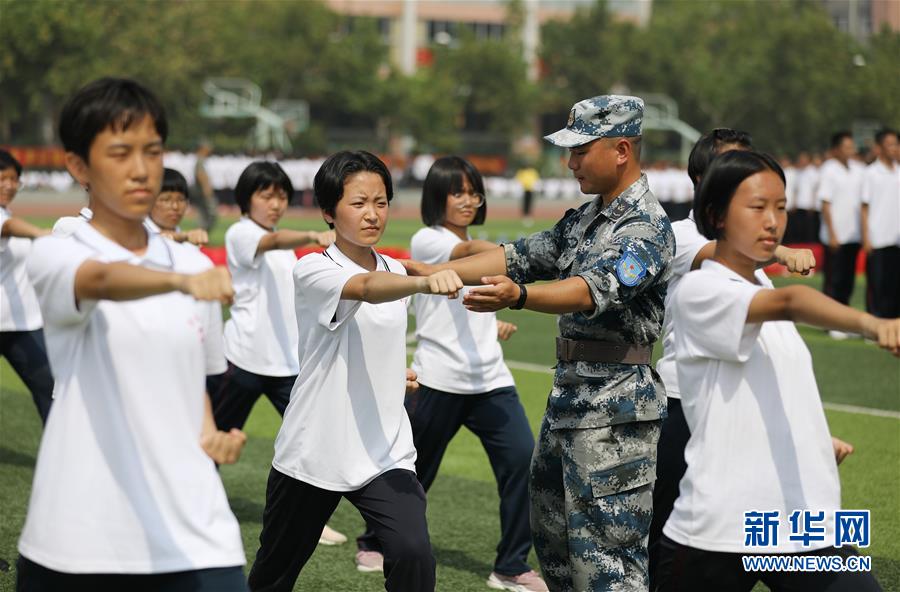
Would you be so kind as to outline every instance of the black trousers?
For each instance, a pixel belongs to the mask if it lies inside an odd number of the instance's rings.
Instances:
[[[869,313],[882,318],[893,318],[900,317],[900,246],[891,246],[879,249],[873,249],[869,254],[866,261],[867,291],[867,308]]]
[[[523,216],[527,218],[531,215],[533,205],[534,195],[533,190],[525,190],[523,196]]]
[[[762,582],[773,592],[880,592],[881,588],[870,572],[745,572],[741,558],[743,554],[705,551],[678,544],[663,535],[660,544],[658,579],[652,592],[692,592],[710,590],[718,592],[750,592],[757,582]],[[853,548],[843,547],[839,549],[831,548],[789,555],[807,555],[822,556],[839,555],[845,558],[857,554]]]
[[[283,474],[273,468],[269,475],[259,550],[249,576],[249,588],[255,592],[291,592],[303,567],[316,548],[322,529],[343,496],[355,506],[373,528],[384,555],[385,590],[395,592],[430,592],[434,590],[436,565],[432,552],[427,528],[425,494],[414,473],[407,470],[391,470],[379,476],[358,491],[338,492],[321,489]]]
[[[823,293],[844,304],[848,304],[854,288],[856,273],[856,263],[860,247],[859,243],[840,244],[837,249],[831,249],[825,244],[824,267],[824,278]]]
[[[45,425],[51,407],[54,382],[46,352],[46,348],[42,329],[31,331],[8,331],[0,332],[0,355],[6,358],[31,393],[35,405],[42,421]]]
[[[42,566],[20,555],[17,564],[16,592],[74,592],[78,591],[107,592],[247,592],[247,587],[241,566],[214,568],[159,574],[75,574],[58,572]]]
[[[290,395],[296,376],[276,377],[255,374],[228,362],[228,370],[215,380],[219,384],[215,392],[210,392],[214,416],[218,429],[227,431],[233,428],[242,428],[259,397],[265,394],[269,399],[279,415],[283,416],[290,399]]]
[[[430,488],[438,473],[442,458],[450,442],[461,427],[465,426],[479,437],[487,454],[497,481],[500,504],[501,539],[498,543],[494,571],[502,575],[514,576],[531,570],[526,560],[532,547],[529,513],[528,474],[534,446],[534,438],[525,412],[514,387],[499,388],[484,394],[464,395],[443,392],[421,384],[419,389],[406,397],[405,404],[411,423],[417,455],[416,474],[426,493]],[[381,551],[372,526],[367,524],[367,532],[356,540],[361,550]]]
[[[653,490],[653,513],[650,527],[648,544],[650,589],[654,589],[660,554],[660,542],[663,536],[662,531],[667,520],[679,495],[679,484],[687,469],[684,453],[690,437],[690,431],[684,415],[680,399],[667,397],[668,415],[662,424],[657,453],[657,478]]]

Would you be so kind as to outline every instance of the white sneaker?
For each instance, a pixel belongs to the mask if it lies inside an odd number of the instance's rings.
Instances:
[[[384,559],[382,553],[374,551],[365,551],[359,550],[356,555],[356,562],[357,570],[361,572],[383,572],[383,563]]]
[[[548,588],[546,584],[539,574],[533,570],[514,576],[505,576],[492,571],[486,583],[489,588],[514,592],[548,592]]]
[[[849,339],[851,335],[848,333],[841,331],[833,330],[829,330],[828,334],[832,339],[841,341]]]
[[[318,544],[328,546],[340,545],[347,542],[347,537],[341,533],[332,529],[327,525],[325,525],[319,538]]]

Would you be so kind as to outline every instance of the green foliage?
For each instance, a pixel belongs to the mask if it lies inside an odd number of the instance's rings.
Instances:
[[[463,131],[486,130],[507,142],[530,128],[542,113],[563,116],[573,101],[612,91],[665,93],[678,101],[682,118],[701,131],[721,125],[751,130],[760,148],[784,153],[819,147],[830,133],[862,119],[900,127],[900,33],[887,30],[876,33],[862,47],[834,27],[818,1],[656,0],[649,23],[643,27],[612,17],[605,0],[580,8],[569,21],[549,21],[542,26],[540,56],[545,76],[537,85],[528,82],[521,44],[525,8],[521,0],[508,0],[507,35],[501,40],[478,40],[464,32],[449,46],[433,46],[434,63],[409,77],[392,69],[388,47],[372,19],[336,15],[322,1],[240,0],[213,2],[170,0],[0,0],[0,34],[5,48],[0,57],[0,143],[52,143],[57,114],[65,97],[89,80],[106,75],[129,76],[150,84],[165,104],[171,120],[170,147],[190,149],[199,136],[215,137],[221,147],[239,148],[254,122],[202,120],[197,109],[204,98],[201,83],[206,77],[245,77],[261,85],[264,100],[303,99],[310,104],[313,128],[294,139],[299,153],[321,153],[335,147],[327,131],[336,128],[355,129],[372,136],[373,147],[386,147],[391,136],[409,134],[423,150],[452,151],[461,148]]]
[[[872,37],[867,47],[859,47],[852,39],[835,28],[820,5],[800,0],[761,2],[721,0],[696,1],[656,0],[649,24],[643,29],[611,18],[602,0],[569,22],[551,22],[544,26],[542,54],[550,83],[542,86],[542,106],[549,110],[564,110],[575,100],[624,87],[636,93],[664,93],[678,100],[681,118],[701,131],[724,126],[750,130],[761,149],[790,152],[819,147],[834,129],[849,128],[855,119],[878,120],[891,126],[900,123],[900,107],[894,98],[900,90],[900,33],[884,31]],[[866,66],[857,66],[857,55],[864,57]]]

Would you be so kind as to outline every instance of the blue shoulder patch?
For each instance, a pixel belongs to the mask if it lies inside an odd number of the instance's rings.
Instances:
[[[636,286],[647,273],[647,268],[636,255],[626,250],[618,260],[615,267],[617,276],[621,284],[630,287]]]

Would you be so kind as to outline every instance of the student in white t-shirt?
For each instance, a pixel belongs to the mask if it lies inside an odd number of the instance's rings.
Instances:
[[[421,388],[407,396],[405,406],[410,418],[417,455],[415,471],[426,493],[435,479],[448,444],[461,427],[465,426],[480,438],[495,474],[500,499],[501,537],[488,586],[499,589],[510,589],[514,586],[523,592],[546,591],[546,585],[527,563],[531,545],[528,496],[528,476],[534,438],[512,376],[504,361],[498,337],[507,338],[516,326],[496,320],[496,313],[483,314],[467,311],[460,300],[451,300],[441,296],[417,295],[413,298],[416,321],[417,347],[411,364]],[[484,224],[487,208],[482,177],[472,164],[459,156],[445,156],[435,161],[424,181],[421,205],[422,220],[427,226],[412,236],[410,256],[416,261],[437,264],[498,247],[492,242],[471,239],[468,226]],[[360,551],[357,558],[359,569],[377,567],[381,562],[381,550],[371,530],[357,540]]]
[[[266,395],[280,415],[284,414],[299,367],[297,326],[294,311],[294,291],[291,272],[297,260],[294,248],[309,244],[327,246],[333,241],[333,232],[301,231],[276,228],[294,194],[293,184],[278,163],[259,161],[246,166],[235,187],[235,199],[243,215],[225,234],[228,268],[231,273],[235,291],[235,298],[224,331],[225,351],[228,367],[217,392],[213,393],[215,419],[220,429],[241,428],[261,395]]]
[[[187,243],[198,246],[205,246],[209,241],[207,230],[198,228],[182,231],[180,224],[187,210],[188,202],[188,183],[181,173],[173,169],[165,168],[163,178],[161,191],[145,223],[149,229],[180,243]]]
[[[18,160],[5,150],[0,150],[0,356],[4,356],[30,392],[42,423],[46,423],[52,402],[53,380],[47,356],[39,305],[26,271],[26,259],[32,248],[32,240],[51,232],[14,217],[8,209],[18,192],[22,167]]]
[[[857,149],[849,131],[835,133],[831,139],[832,157],[821,166],[817,195],[821,208],[822,223],[820,231],[820,240],[825,245],[823,293],[844,304],[848,304],[855,285],[857,257],[860,249],[861,237],[861,215],[863,172],[864,168],[852,161]],[[835,332],[832,337],[846,337],[842,332]]]
[[[771,259],[783,235],[786,221],[783,171],[771,156],[749,151],[730,151],[716,158],[701,181],[694,204],[698,230],[716,244],[713,258],[683,278],[674,295],[677,368],[685,417],[692,433],[685,453],[688,465],[674,508],[663,530],[657,583],[659,592],[706,590],[750,591],[758,580],[774,590],[880,591],[871,573],[745,571],[740,556],[763,554],[850,555],[857,553],[846,546],[834,550],[834,512],[840,509],[840,485],[834,453],[813,371],[811,357],[793,322],[803,322],[827,328],[857,331],[878,340],[881,346],[900,356],[900,319],[884,321],[841,304],[802,284],[776,290],[757,266]],[[822,512],[822,539],[798,540],[788,528],[793,511]],[[754,546],[745,529],[745,512],[779,512],[765,546]]]
[[[136,590],[202,592],[247,590],[241,567],[245,561],[239,529],[214,464],[235,462],[246,439],[240,431],[217,432],[204,386],[204,375],[211,362],[206,338],[209,301],[228,301],[233,294],[227,272],[211,267],[200,273],[188,250],[142,227],[161,185],[163,144],[168,129],[163,108],[149,91],[131,80],[104,78],[88,84],[68,100],[59,119],[68,170],[90,193],[94,217],[67,236],[48,236],[37,240],[27,263],[44,319],[49,358],[55,380],[54,403],[41,442],[26,520],[19,543],[17,590]]]
[[[862,222],[863,248],[866,254],[867,298],[867,309],[876,316],[887,318],[900,317],[900,163],[900,148],[897,131],[884,128],[875,135],[878,157],[865,171],[862,195]]]
[[[657,478],[653,491],[653,511],[648,544],[649,556],[650,588],[654,589],[662,529],[678,496],[679,484],[687,467],[683,453],[691,435],[681,405],[681,391],[676,370],[674,320],[677,312],[672,304],[673,294],[684,276],[714,255],[716,243],[698,233],[692,210],[686,219],[673,222],[672,227],[675,236],[676,248],[666,295],[662,337],[663,354],[657,363],[656,369],[666,387],[668,415],[663,423],[658,444]],[[719,154],[733,150],[752,150],[752,140],[748,133],[727,128],[717,128],[702,136],[693,147],[689,156],[688,177],[694,186],[698,185],[710,164]],[[805,249],[791,249],[779,244],[773,258],[791,271],[806,274],[816,264],[812,251]],[[847,443],[835,441],[836,451],[853,450]]]
[[[315,176],[314,191],[325,221],[336,230],[336,241],[323,253],[311,253],[298,261],[293,272],[297,327],[300,335],[300,369],[275,445],[275,454],[267,488],[260,547],[248,579],[251,590],[290,591],[316,545],[321,530],[343,496],[355,506],[373,529],[384,554],[385,588],[390,591],[425,592],[435,589],[435,568],[425,518],[425,494],[414,473],[416,456],[409,419],[403,405],[406,388],[406,297],[419,293],[457,295],[463,284],[455,272],[441,272],[428,277],[407,277],[402,264],[373,250],[384,231],[393,192],[389,170],[376,156],[364,151],[344,152],[328,157]]]
[[[292,182],[279,164],[273,162],[257,161],[245,167],[235,186],[235,200],[244,216],[227,230],[225,237],[228,267],[234,284],[235,296],[224,331],[225,356],[228,363],[225,373],[208,381],[213,400],[213,408],[217,426],[221,429],[242,428],[257,400],[265,394],[280,415],[284,415],[299,368],[297,327],[294,311],[294,296],[291,272],[297,259],[294,248],[306,245],[328,246],[334,239],[334,232],[301,231],[276,228],[294,194]],[[346,543],[345,535],[325,526],[322,531],[320,542],[326,546]]]

